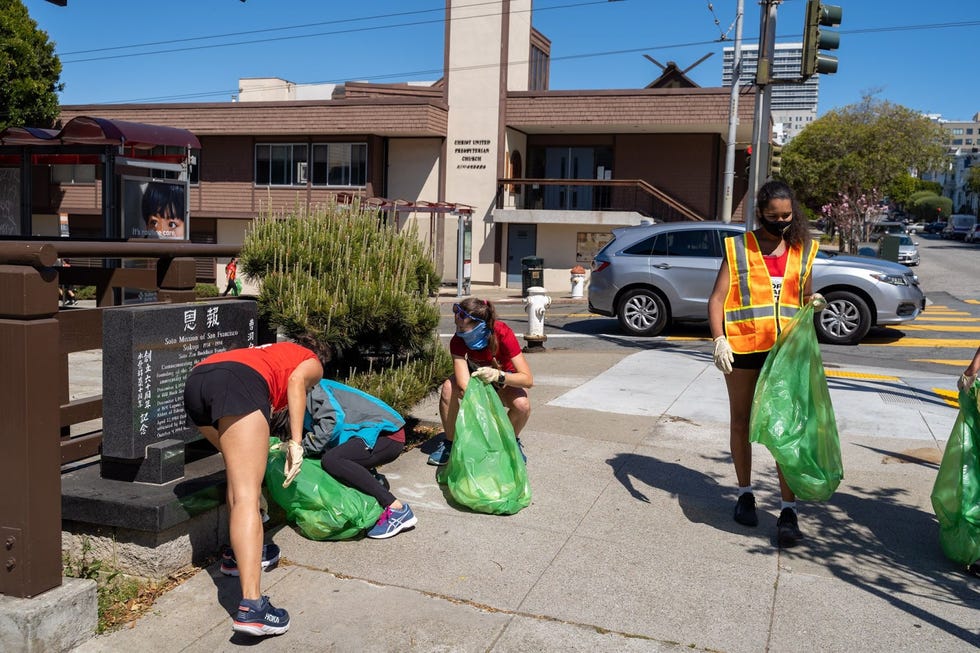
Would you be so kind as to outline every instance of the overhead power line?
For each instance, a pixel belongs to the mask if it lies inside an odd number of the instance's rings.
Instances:
[[[433,24],[443,24],[446,20],[441,17],[435,19],[351,28],[306,34],[290,35],[267,38],[189,46],[100,56],[76,59],[62,60],[63,65],[79,63],[164,54],[250,45],[282,41],[314,38],[347,34],[368,32]],[[291,27],[273,28],[209,37],[199,37],[143,44],[147,46],[166,45],[173,43],[217,38],[270,31],[297,29],[304,27],[331,24],[338,24],[421,13],[428,13],[436,10],[427,10],[400,14],[388,14],[379,16],[331,21]],[[608,0],[587,0],[589,1],[537,8],[533,13],[608,4]],[[492,13],[451,17],[452,21],[501,16],[501,11]],[[143,47],[141,46],[115,46],[101,49],[81,51],[76,53],[86,53]],[[511,11],[512,15],[522,13],[531,13],[531,10]],[[500,5],[496,2],[483,2],[473,6],[481,6],[487,4]],[[68,56],[74,53],[66,53],[58,56]]]

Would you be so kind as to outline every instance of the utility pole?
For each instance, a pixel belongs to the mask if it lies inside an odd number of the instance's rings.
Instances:
[[[777,8],[782,0],[762,0],[762,6],[756,82],[755,105],[753,119],[752,154],[750,162],[749,180],[743,212],[747,231],[755,228],[755,197],[764,177],[769,154],[769,123],[771,115],[771,103]]]
[[[742,26],[744,10],[744,0],[738,0],[735,22],[735,36],[733,52],[733,70],[732,85],[730,97],[730,110],[725,158],[723,199],[720,220],[726,223],[730,223],[732,218],[734,183],[734,165],[736,146],[736,134],[738,122],[738,106],[739,102],[740,78],[742,67],[741,47],[742,37]]]

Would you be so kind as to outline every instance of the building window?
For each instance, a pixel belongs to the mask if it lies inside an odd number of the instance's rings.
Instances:
[[[160,160],[171,162],[176,162],[184,157],[186,152],[186,148],[178,146],[156,146],[149,151],[149,157],[160,157]],[[191,148],[190,153],[190,160],[188,164],[188,180],[191,185],[197,185],[199,181],[199,171],[201,152],[200,148]],[[152,169],[149,173],[151,177],[162,179],[178,179],[179,173],[171,171]]]
[[[952,131],[952,135],[957,136],[962,136],[964,131],[963,128],[952,128],[951,133]]]
[[[312,145],[312,169],[311,182],[313,186],[340,186],[345,187],[366,185],[367,169],[367,143],[319,143]]]
[[[67,165],[51,165],[51,182],[55,183],[68,185],[77,184],[92,184],[96,181],[95,165],[77,164],[71,164]]]
[[[260,186],[304,186],[307,182],[307,144],[256,144],[255,149],[255,185]]]
[[[529,84],[529,90],[533,91],[538,90],[547,90],[549,81],[549,55],[533,44],[530,49]]]

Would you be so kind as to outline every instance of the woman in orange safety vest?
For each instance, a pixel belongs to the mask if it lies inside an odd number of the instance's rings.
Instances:
[[[738,498],[734,513],[734,521],[747,526],[756,526],[758,522],[751,482],[751,445],[749,441],[749,421],[756,383],[769,351],[773,346],[779,333],[812,295],[811,272],[818,244],[810,239],[806,220],[796,204],[791,189],[782,181],[769,181],[758,190],[755,212],[759,226],[751,232],[725,239],[725,254],[709,302],[709,323],[714,343],[714,363],[725,375],[730,405],[730,446],[738,483]],[[797,519],[795,497],[779,472],[779,480],[782,499],[780,516],[777,521],[777,540],[781,546],[792,546],[802,538]],[[826,304],[818,294],[815,308],[821,308]]]

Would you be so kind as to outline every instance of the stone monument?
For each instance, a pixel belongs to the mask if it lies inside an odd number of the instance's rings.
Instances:
[[[201,437],[197,429],[186,425],[183,404],[184,383],[192,367],[212,353],[259,344],[256,302],[248,300],[224,300],[217,302],[121,307],[103,311],[103,435],[101,473],[104,478],[162,484],[182,477],[184,473],[184,444]]]

